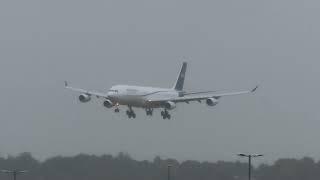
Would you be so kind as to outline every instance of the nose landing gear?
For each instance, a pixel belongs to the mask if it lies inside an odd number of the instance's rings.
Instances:
[[[116,103],[114,111],[115,113],[119,113],[120,111],[119,107],[119,103]]]

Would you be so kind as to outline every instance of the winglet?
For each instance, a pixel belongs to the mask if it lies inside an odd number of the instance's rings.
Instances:
[[[252,93],[256,91],[257,90],[259,86],[256,86],[255,88],[251,90]]]
[[[65,87],[68,87],[68,82],[66,81],[64,81]]]

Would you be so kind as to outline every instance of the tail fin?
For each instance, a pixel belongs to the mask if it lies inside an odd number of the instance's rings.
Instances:
[[[182,91],[183,89],[185,77],[185,75],[187,67],[187,62],[183,62],[183,64],[180,71],[179,75],[173,88],[177,91]]]

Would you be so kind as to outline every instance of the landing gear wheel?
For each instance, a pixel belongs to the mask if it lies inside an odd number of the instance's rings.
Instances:
[[[136,113],[135,115],[134,111],[130,110],[127,110],[126,113],[129,119],[130,118],[136,118]]]
[[[171,119],[171,115],[169,114],[167,110],[163,110],[165,111],[161,111],[161,115],[163,119]]]
[[[119,107],[118,109],[117,107],[114,111],[115,113],[119,113],[120,111]]]
[[[126,112],[126,113],[129,119],[130,117],[131,119],[131,113],[128,109]]]
[[[167,119],[166,115],[162,115],[162,117],[165,121],[166,117]]]
[[[147,108],[146,111],[146,115],[148,116],[152,116],[153,114],[153,109],[151,108]]]

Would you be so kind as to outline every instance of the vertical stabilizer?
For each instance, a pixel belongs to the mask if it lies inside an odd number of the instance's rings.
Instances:
[[[183,64],[180,71],[179,75],[175,84],[173,88],[177,91],[182,91],[183,89],[185,77],[185,75],[187,67],[187,62],[183,62]]]

